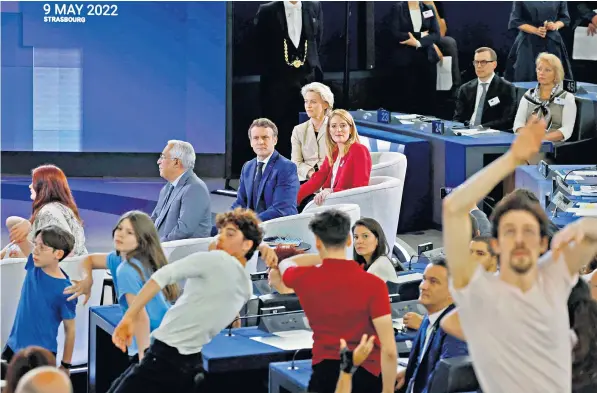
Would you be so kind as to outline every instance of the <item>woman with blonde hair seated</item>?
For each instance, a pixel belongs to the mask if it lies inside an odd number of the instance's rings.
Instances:
[[[309,179],[321,167],[326,156],[326,142],[325,133],[327,121],[327,113],[333,108],[334,102],[334,96],[329,87],[319,82],[314,82],[304,86],[301,90],[304,101],[305,110],[309,118],[309,120],[294,127],[291,138],[292,148],[291,159],[297,166],[299,180],[302,184]]]
[[[536,74],[538,86],[527,91],[521,100],[515,119],[513,129],[515,133],[525,125],[532,115],[545,119],[547,126],[545,140],[556,142],[562,142],[568,140],[572,134],[574,128],[577,108],[574,95],[563,90],[562,83],[564,76],[564,71],[561,60],[556,56],[545,52],[538,55],[536,62]]]
[[[303,210],[312,198],[317,205],[322,205],[328,195],[332,193],[368,185],[372,166],[371,156],[366,146],[360,143],[354,119],[348,111],[341,109],[336,109],[329,114],[326,136],[326,157],[320,169],[305,183],[300,187],[297,198],[297,202],[299,206],[299,212]]]

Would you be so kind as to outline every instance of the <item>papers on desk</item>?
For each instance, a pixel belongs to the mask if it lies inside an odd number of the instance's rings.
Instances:
[[[415,114],[404,114],[402,115],[395,115],[396,118],[401,121],[404,120],[415,120],[419,118],[419,115]]]
[[[398,358],[397,367],[397,372],[405,371],[408,365],[408,358]]]
[[[292,351],[307,348],[312,348],[313,344],[312,331],[304,330],[292,330],[294,331],[277,332],[273,337],[249,337],[253,340],[278,348],[284,350]]]
[[[580,192],[584,194],[597,194],[597,186],[593,185],[581,185],[579,188]]]
[[[401,330],[405,327],[404,326],[403,318],[394,318],[396,319],[392,319],[392,322],[393,328],[400,331]]]
[[[597,61],[597,35],[592,36],[587,34],[588,28],[586,27],[576,27],[574,34],[573,59],[580,60],[590,60]]]
[[[579,207],[577,208],[570,208],[565,212],[571,212],[575,214],[576,216],[585,217],[597,217],[597,203],[579,203]]]
[[[489,129],[482,130],[476,129],[458,129],[457,132],[458,132],[462,135],[466,136],[470,136],[486,134],[491,133],[497,133],[501,132],[499,130]]]

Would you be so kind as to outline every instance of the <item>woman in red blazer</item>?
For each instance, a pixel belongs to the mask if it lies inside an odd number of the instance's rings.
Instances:
[[[319,170],[313,174],[309,180],[300,187],[297,199],[299,206],[304,208],[310,199],[314,198],[316,205],[321,205],[330,193],[368,185],[372,166],[370,154],[366,146],[360,144],[358,133],[353,118],[349,112],[338,108],[329,114],[326,137],[327,149],[327,156]]]

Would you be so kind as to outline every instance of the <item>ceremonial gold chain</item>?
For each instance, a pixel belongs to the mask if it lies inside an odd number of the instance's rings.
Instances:
[[[298,68],[304,65],[305,65],[307,53],[308,43],[307,45],[307,40],[305,40],[304,49],[304,56],[302,61],[298,59],[296,59],[291,63],[289,62],[288,53],[288,48],[287,41],[288,40],[284,39],[284,52],[285,60],[287,65],[293,67]]]

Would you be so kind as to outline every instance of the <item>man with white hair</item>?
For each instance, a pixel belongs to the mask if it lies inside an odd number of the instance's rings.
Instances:
[[[160,176],[169,182],[161,190],[157,204],[151,216],[159,233],[161,242],[181,239],[210,237],[211,228],[211,202],[209,192],[204,182],[195,175],[193,171],[196,157],[193,147],[190,143],[177,140],[170,140],[157,161],[159,168]]]
[[[72,393],[73,391],[71,381],[65,373],[54,367],[48,366],[42,366],[34,369],[26,373],[19,382],[16,389],[16,393]]]

